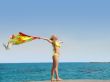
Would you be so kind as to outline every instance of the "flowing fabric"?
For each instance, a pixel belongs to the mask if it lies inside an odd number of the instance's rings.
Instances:
[[[24,43],[29,42],[36,39],[39,39],[39,37],[30,36],[25,34],[21,32],[17,33],[19,34],[13,34],[10,38],[7,45],[3,44],[3,45],[7,51],[7,49],[9,49],[14,45],[18,45]]]
[[[9,41],[9,43],[12,43],[13,45],[17,45],[27,42],[40,38],[38,37],[30,36],[25,34],[21,32],[17,33],[19,34],[12,35]]]

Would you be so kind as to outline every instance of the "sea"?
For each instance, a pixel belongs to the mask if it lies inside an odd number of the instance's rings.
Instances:
[[[51,68],[52,64],[50,63],[1,63],[0,66],[0,82],[22,82],[37,81],[41,81],[50,80],[51,70]],[[97,62],[69,62],[67,63],[60,63],[59,66],[59,75],[62,79],[67,80],[77,80],[84,79],[101,80],[110,80],[110,63],[108,62],[99,62],[101,63]]]

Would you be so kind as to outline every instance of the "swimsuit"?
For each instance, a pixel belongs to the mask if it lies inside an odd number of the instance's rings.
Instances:
[[[54,43],[55,46],[60,48],[61,46],[61,44],[57,41],[55,42]]]
[[[60,48],[61,46],[61,45],[58,41],[54,41],[56,42],[53,42],[53,46]],[[53,56],[57,56],[55,55],[59,56],[59,53],[55,52],[55,49],[54,52]]]

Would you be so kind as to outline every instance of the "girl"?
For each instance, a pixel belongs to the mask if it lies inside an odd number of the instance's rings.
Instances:
[[[53,63],[51,73],[51,81],[56,80],[54,78],[54,74],[56,74],[56,79],[57,81],[61,81],[63,79],[60,79],[58,73],[58,69],[59,57],[60,53],[59,55],[59,50],[61,46],[61,43],[63,42],[59,41],[58,40],[58,39],[56,35],[52,35],[50,39],[44,38],[39,38],[47,41],[51,44],[52,44],[53,48],[53,57],[52,55]]]

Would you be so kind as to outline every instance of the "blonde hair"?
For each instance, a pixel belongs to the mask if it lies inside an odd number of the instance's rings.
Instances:
[[[58,40],[57,36],[56,35],[52,35],[50,38],[50,40],[54,41]]]

